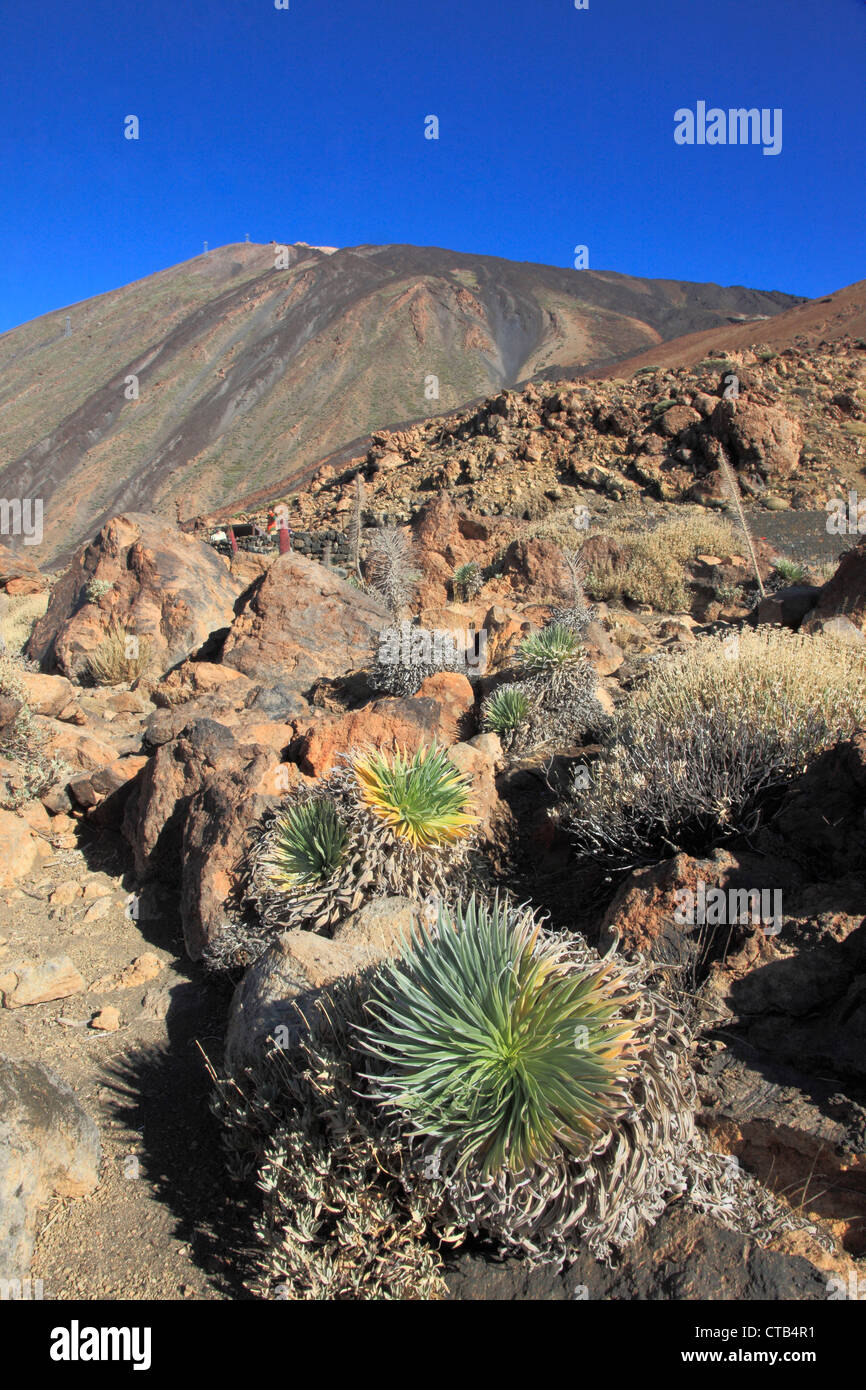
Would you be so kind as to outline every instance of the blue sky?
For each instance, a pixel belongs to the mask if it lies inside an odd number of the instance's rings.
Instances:
[[[0,330],[150,274],[216,246],[245,239],[335,245],[405,242],[570,266],[575,245],[587,244],[591,268],[819,295],[864,277],[866,3],[862,0],[591,0],[583,11],[570,0],[290,0],[288,11],[263,0],[149,0],[21,5],[4,0],[0,4]],[[783,109],[783,151],[766,157],[759,146],[677,146],[673,112],[701,101],[709,106]],[[140,140],[123,139],[124,117],[139,117]],[[439,117],[439,141],[424,139],[425,116]]]

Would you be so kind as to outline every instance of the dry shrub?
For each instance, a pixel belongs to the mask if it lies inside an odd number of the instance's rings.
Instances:
[[[44,727],[38,723],[26,701],[26,693],[16,674],[25,664],[5,655],[0,655],[0,696],[20,702],[21,707],[14,719],[0,731],[0,757],[16,765],[14,773],[0,778],[0,808],[13,810],[46,790],[69,771],[63,760],[46,752],[47,733]]]
[[[734,834],[753,832],[782,789],[819,752],[851,734],[866,718],[866,657],[858,649],[824,634],[807,636],[776,628],[757,628],[727,637],[704,637],[683,654],[657,656],[648,681],[612,719],[605,736],[605,747],[586,789],[576,786],[570,824],[581,852],[609,866],[622,869],[680,850],[701,854]]]
[[[609,564],[595,566],[586,576],[585,586],[591,597],[601,600],[625,598],[648,604],[657,611],[678,612],[688,609],[689,598],[684,566],[701,553],[721,557],[740,554],[744,548],[742,538],[728,521],[704,514],[686,514],[665,522],[647,534],[619,533],[614,538],[630,552],[627,566],[617,569]]]
[[[88,656],[84,673],[87,679],[95,685],[110,686],[133,682],[143,674],[150,663],[152,644],[149,638],[138,638],[116,623],[109,628],[106,639]]]

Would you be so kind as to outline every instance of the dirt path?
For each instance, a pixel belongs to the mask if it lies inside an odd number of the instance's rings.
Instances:
[[[236,1209],[225,1178],[217,1126],[208,1108],[209,1086],[197,1042],[217,1061],[221,1052],[227,996],[184,958],[172,895],[157,888],[142,896],[138,921],[130,912],[121,847],[103,839],[81,849],[57,852],[26,888],[8,889],[0,901],[0,974],[24,957],[37,961],[68,955],[88,986],[66,999],[0,1012],[0,1053],[42,1060],[70,1084],[100,1129],[104,1158],[101,1184],[90,1198],[55,1201],[44,1215],[30,1274],[42,1279],[45,1299],[221,1299],[245,1297],[228,1260],[238,1232],[228,1228]],[[121,972],[145,954],[154,978],[129,986],[117,981]],[[97,1032],[89,1023],[96,1010],[112,1005],[120,1011],[120,1028],[111,1032]],[[71,880],[87,893],[66,907],[50,903],[52,893]]]

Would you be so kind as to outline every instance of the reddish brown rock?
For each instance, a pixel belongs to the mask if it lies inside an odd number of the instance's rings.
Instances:
[[[491,841],[506,835],[511,828],[511,811],[499,797],[496,785],[496,774],[505,766],[502,748],[498,735],[485,732],[465,742],[458,743],[448,750],[449,759],[468,779],[472,793],[472,810],[479,818],[479,832],[482,838]]]
[[[841,1104],[816,1103],[816,1098],[798,1087],[796,1074],[783,1075],[752,1056],[749,1061],[725,1051],[711,1058],[702,1081],[703,1108],[696,1117],[717,1151],[735,1156],[749,1172],[811,1220],[819,1220],[831,1229],[846,1250],[859,1254],[866,1252],[866,1153],[838,1117],[845,1112]],[[828,1266],[839,1273],[838,1256]]]
[[[141,877],[156,875],[179,881],[183,827],[191,798],[201,787],[210,771],[218,769],[227,770],[249,762],[254,755],[242,753],[231,730],[215,721],[202,719],[189,726],[177,737],[159,748],[142,771],[127,804],[122,831],[133,849],[137,874]]]
[[[444,560],[450,575],[454,569],[474,557],[473,548],[461,532],[461,514],[446,491],[438,493],[420,509],[413,521],[413,535],[422,564],[427,558],[435,555]]]
[[[601,676],[612,675],[621,667],[625,659],[624,653],[614,640],[610,637],[600,622],[594,620],[589,624],[584,638],[587,654],[597,673]]]
[[[12,812],[0,809],[0,843],[3,851],[0,855],[0,887],[14,886],[28,877],[42,860],[50,857],[51,851],[45,840],[34,834],[26,821]]]
[[[192,959],[199,959],[205,948],[229,922],[236,907],[236,892],[245,868],[248,831],[259,819],[270,802],[259,790],[267,773],[273,770],[273,758],[262,749],[238,749],[231,764],[224,761],[204,773],[200,787],[190,796],[184,819],[181,854],[181,915],[186,949]]]
[[[156,672],[166,670],[203,645],[213,633],[229,627],[241,589],[214,549],[155,516],[130,512],[108,522],[93,541],[79,550],[67,572],[55,587],[47,612],[36,624],[27,649],[30,656],[72,678],[82,674],[88,658],[115,626],[150,643],[151,665]],[[86,601],[86,588],[91,581],[104,581],[112,587],[93,602]]]
[[[411,752],[434,741],[447,743],[455,725],[453,709],[433,698],[388,698],[375,701],[361,709],[340,715],[324,715],[302,734],[297,755],[298,765],[306,775],[319,777],[326,776],[339,761],[339,756],[353,750],[376,749],[392,752],[402,749]]]
[[[126,786],[147,764],[149,760],[145,755],[133,755],[116,759],[105,766],[84,776],[73,778],[67,783],[67,788],[74,801],[85,809],[91,809],[103,803],[105,799]]]
[[[71,682],[61,676],[46,675],[21,669],[16,672],[16,681],[23,690],[27,704],[34,713],[59,718],[71,718],[76,707],[77,693]]]
[[[292,552],[279,557],[249,595],[234,622],[223,646],[222,662],[257,681],[273,680],[302,696],[322,677],[335,677],[368,667],[376,651],[379,631],[392,621],[384,607],[368,595],[351,588],[337,574],[314,561]]]
[[[610,537],[602,535],[588,537],[581,548],[581,560],[586,572],[603,572],[610,569],[616,572],[624,571],[628,565],[630,557],[629,548]]]
[[[683,853],[654,865],[634,870],[618,889],[603,918],[600,930],[600,944],[604,950],[617,938],[622,952],[640,951],[668,959],[684,960],[691,954],[687,938],[696,934],[696,924],[678,923],[675,918],[679,900],[676,894],[683,889],[695,893],[699,880],[712,887],[726,885],[739,862],[726,852],[718,851],[710,860],[697,860]]]
[[[689,406],[679,404],[671,407],[662,414],[659,424],[662,433],[669,438],[673,438],[682,434],[700,422],[701,416],[698,411],[693,409]]]
[[[27,596],[42,592],[47,586],[47,582],[40,576],[30,576],[26,577],[9,579],[5,586],[5,592],[11,597],[20,597]]]
[[[241,708],[256,688],[254,682],[230,665],[205,661],[187,661],[168,673],[152,690],[152,700],[157,706],[171,708],[201,696],[219,692],[225,695],[235,708]]]
[[[332,940],[301,929],[283,933],[244,975],[235,992],[229,1017],[225,1055],[228,1070],[237,1073],[261,1060],[266,1050],[285,1040],[302,1025],[304,1011],[320,989],[377,961],[399,952],[402,943],[411,938],[417,927],[417,905],[403,897],[374,898],[340,924]]]
[[[527,634],[530,626],[522,616],[498,604],[488,610],[483,620],[482,627],[487,631],[487,673],[492,673],[512,665],[516,649]]]
[[[4,589],[11,596],[39,592],[48,587],[48,582],[40,572],[27,547],[23,545],[14,551],[8,547],[0,544],[0,588]]]
[[[96,771],[115,761],[118,756],[118,749],[104,737],[97,737],[85,727],[79,727],[52,719],[37,716],[37,721],[47,734],[45,751],[61,758],[72,768],[87,771]]]
[[[776,408],[740,399],[724,400],[718,402],[710,421],[713,434],[727,449],[736,467],[748,470],[757,468],[765,477],[789,478],[798,466],[803,440],[802,426],[799,421]]]
[[[552,541],[534,539],[526,542],[515,541],[509,546],[503,560],[502,573],[524,602],[539,604],[568,601],[572,596],[572,582],[563,558],[561,548]]]
[[[65,998],[83,991],[86,986],[82,976],[67,955],[50,958],[38,964],[30,962],[14,966],[0,978],[6,1008],[12,1010]]]
[[[438,672],[426,678],[416,693],[416,699],[432,698],[441,707],[439,740],[449,745],[458,742],[463,735],[473,732],[474,693],[468,678],[460,672]]]

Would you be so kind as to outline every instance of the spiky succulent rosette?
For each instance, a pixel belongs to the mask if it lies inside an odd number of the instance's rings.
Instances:
[[[382,967],[371,990],[359,1043],[371,1063],[366,1074],[368,1092],[392,1123],[400,1123],[415,1166],[429,1173],[432,1161],[444,1186],[443,1222],[541,1259],[564,1259],[579,1238],[600,1255],[630,1242],[643,1222],[656,1220],[670,1196],[686,1189],[685,1163],[694,1141],[694,1089],[687,1063],[688,1043],[672,1007],[647,986],[646,967],[600,956],[577,937],[562,937],[545,930],[531,912],[496,902],[488,906],[471,904],[452,913],[443,908],[435,933],[423,931],[400,961]]]
[[[252,853],[247,882],[247,899],[255,911],[259,927],[249,928],[246,953],[260,954],[275,933],[297,927],[327,933],[372,896],[385,894],[449,898],[464,885],[475,824],[469,784],[441,749],[432,746],[414,754],[355,752],[317,784],[293,789],[282,805],[267,821]],[[251,940],[258,932],[258,951]]]
[[[470,791],[465,778],[448,758],[446,751],[433,745],[410,756],[401,751],[391,756],[376,752],[354,757],[352,764],[362,800],[378,822],[387,827],[396,840],[408,843],[416,849],[444,848],[465,839],[479,820],[470,809]]]
[[[304,1028],[239,1077],[215,1077],[229,1160],[236,1178],[256,1175],[264,1205],[258,1222],[255,1292],[265,1298],[434,1298],[446,1295],[441,1253],[473,1236],[524,1255],[531,1264],[563,1265],[584,1247],[601,1259],[626,1246],[677,1196],[764,1243],[784,1230],[814,1229],[729,1160],[708,1150],[694,1123],[695,1094],[687,1030],[674,1005],[652,985],[652,963],[601,957],[578,938],[552,934],[521,909],[499,905],[500,915],[516,925],[516,941],[531,939],[544,971],[509,997],[542,998],[538,1024],[523,1016],[537,1042],[548,1040],[560,1060],[540,1077],[556,1105],[566,1112],[588,1101],[562,1085],[560,1045],[575,1026],[575,995],[545,994],[546,980],[563,976],[584,981],[584,1026],[566,1073],[588,1081],[588,1097],[602,1102],[579,1140],[560,1126],[539,1135],[545,1143],[521,1171],[506,1166],[486,1174],[480,1149],[463,1163],[438,1132],[429,1134],[420,1120],[432,1112],[413,1100],[393,1050],[369,1045],[383,997],[393,999],[393,971],[379,964],[322,989],[304,1012]],[[489,984],[477,1000],[476,1024],[488,1037],[492,998],[503,999],[502,959],[474,960],[468,974]],[[404,1020],[407,1041],[453,1005],[453,987],[428,998],[426,1020],[415,1007]],[[608,1035],[602,1071],[588,1078],[578,1052],[592,1037],[590,1014]],[[455,1060],[431,1056],[432,1076],[413,1076],[414,1093],[442,1086],[443,1074],[467,1061]],[[502,1127],[486,1086],[475,1086],[488,1130]],[[395,1076],[410,1105],[393,1105]],[[404,948],[402,961],[408,963],[422,935]],[[455,907],[448,931],[468,915]],[[466,1028],[454,1017],[454,1037],[466,1036]],[[449,1039],[438,1028],[438,1049]],[[550,1012],[564,1027],[550,1027]]]
[[[554,974],[581,981],[583,1032],[568,1076],[547,1065],[536,1077],[556,1107],[576,1109],[588,1123],[540,1133],[534,1162],[491,1165],[489,1148],[467,1152],[435,1123],[424,1133],[418,1096],[433,1084],[441,1087],[443,1071],[454,1066],[455,1050],[428,1051],[428,1072],[416,1073],[408,1106],[400,1112],[394,1103],[401,1090],[406,1095],[406,1073],[395,1079],[394,1058],[429,1028],[432,1014],[451,1006],[453,1035],[459,1035],[461,1023],[446,992],[431,992],[425,1018],[406,1018],[401,1026],[392,1014],[391,1048],[371,1044],[369,1018],[381,1020],[382,981],[393,1002],[393,973],[387,965],[379,969],[358,1031],[365,1053],[381,1070],[366,1067],[367,1096],[381,1106],[387,1132],[402,1131],[411,1192],[428,1183],[432,1228],[453,1244],[456,1231],[486,1239],[538,1262],[562,1265],[583,1246],[603,1260],[631,1243],[645,1225],[653,1225],[671,1200],[685,1194],[700,1210],[712,1212],[723,1224],[767,1239],[781,1230],[807,1227],[755,1181],[706,1148],[693,1119],[698,1096],[690,1062],[690,1039],[686,1024],[671,1001],[654,987],[650,962],[618,960],[611,951],[603,959],[578,937],[554,934],[533,923],[533,915],[508,904],[503,912],[524,942],[528,927],[534,950]],[[539,1029],[519,1006],[515,1016],[526,1020],[537,1042],[558,1056],[563,1039],[542,1007]],[[490,1102],[490,1090],[475,1076],[469,1079],[478,1100],[474,1120]],[[564,994],[553,1003],[553,1012],[564,1019],[577,996]],[[586,1069],[586,1049],[594,1046],[601,1068]],[[523,1002],[538,1010],[538,991],[531,987]],[[501,1115],[488,1110],[487,1125],[501,1128]],[[458,911],[450,929],[467,921]],[[497,908],[489,905],[480,911],[488,916]],[[465,1071],[465,1055],[456,1064]]]
[[[376,1093],[385,1107],[408,1114],[420,1135],[437,1139],[458,1171],[474,1169],[485,1177],[506,1170],[518,1174],[561,1153],[582,1154],[629,1103],[625,1077],[639,1056],[631,1044],[636,1025],[622,1016],[622,1008],[632,1000],[618,992],[621,980],[603,961],[593,970],[574,970],[552,938],[544,937],[534,914],[495,897],[491,904],[477,902],[473,896],[465,907],[440,911],[435,929],[423,926],[400,960],[384,966],[368,1010],[376,1021],[363,1030],[364,1047],[387,1068],[376,1080]]]
[[[550,743],[560,747],[580,742],[589,731],[599,729],[606,723],[606,716],[597,697],[598,681],[596,672],[586,653],[577,624],[566,616],[566,621],[550,621],[538,632],[530,634],[518,648],[518,659],[522,666],[523,677],[519,685],[531,702],[532,712],[528,728],[520,737],[520,744],[539,746]]]
[[[284,1049],[275,1047],[243,1076],[218,1080],[219,1110],[226,1126],[226,1146],[235,1177],[256,1173],[264,1204],[257,1226],[256,1292],[263,1297],[319,1298],[434,1298],[444,1296],[442,1249],[462,1245],[470,1234],[526,1256],[530,1263],[563,1264],[585,1247],[599,1259],[627,1246],[680,1195],[714,1218],[763,1242],[785,1229],[813,1229],[725,1157],[708,1151],[692,1117],[697,1093],[690,1067],[690,1040],[678,1011],[652,984],[650,963],[601,957],[578,938],[555,935],[541,926],[533,944],[545,966],[585,982],[591,1011],[612,1006],[606,1024],[616,1056],[590,1089],[604,1103],[578,1144],[567,1134],[545,1135],[544,1154],[518,1172],[506,1167],[485,1175],[481,1149],[462,1164],[439,1133],[426,1133],[417,1103],[395,1107],[390,1083],[400,1070],[384,1048],[367,1046],[383,996],[390,994],[395,978],[387,965],[374,965],[319,992],[304,1013],[304,1026]],[[502,960],[487,962],[488,992],[477,1000],[480,1017],[493,996],[503,998]],[[501,1127],[484,1086],[476,1088],[488,1127]],[[555,1015],[564,1020],[575,1002],[572,996],[547,997]],[[404,1019],[407,1038],[417,1038],[422,1021],[416,1009]],[[545,1008],[533,1035],[557,1039]],[[516,924],[535,932],[530,914],[502,906]],[[527,995],[536,999],[544,980],[523,977]],[[441,1085],[443,1061],[430,1054],[434,1084]],[[576,1099],[556,1088],[550,1094],[568,1109]],[[444,1011],[448,999],[431,995],[427,1010]],[[414,1092],[430,1088],[431,1077],[414,1076]],[[477,959],[470,973],[482,978],[486,962]],[[559,1042],[578,1024],[569,1016]]]

